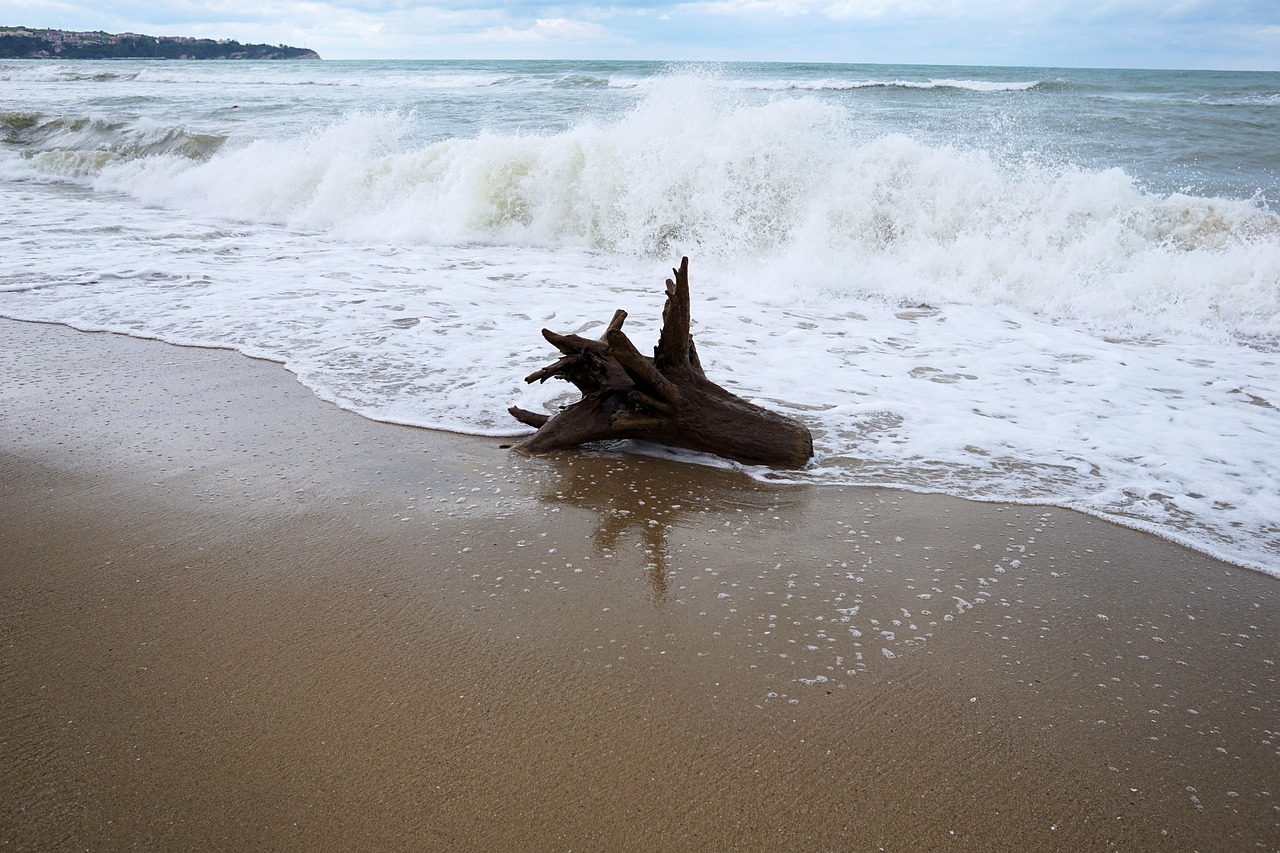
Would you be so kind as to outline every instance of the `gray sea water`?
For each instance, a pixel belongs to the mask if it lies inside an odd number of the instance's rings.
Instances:
[[[538,329],[590,332],[622,306],[638,345],[657,335],[663,279],[682,254],[691,256],[697,342],[712,379],[807,421],[817,435],[818,459],[804,472],[751,471],[769,479],[869,484],[1077,508],[1251,567],[1280,572],[1280,74],[1026,68],[601,62],[102,62],[0,61],[0,314],[241,350],[283,362],[322,397],[373,418],[487,435],[518,433],[505,407],[552,408],[573,398],[564,386],[527,387],[519,380],[550,357]]]

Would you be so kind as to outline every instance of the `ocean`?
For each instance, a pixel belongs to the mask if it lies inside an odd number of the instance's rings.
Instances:
[[[738,394],[807,422],[818,456],[804,471],[743,470],[766,481],[874,486],[1075,509],[1172,540],[1208,555],[1280,575],[1280,74],[882,65],[590,62],[0,62],[0,315],[237,351],[281,362],[320,397],[372,419],[487,436],[522,434],[506,407],[551,411],[578,396],[564,383],[528,386],[521,379],[556,358],[539,329],[597,335],[617,307],[628,311],[627,332],[643,351],[657,341],[665,276],[689,255],[695,337],[709,377]]]

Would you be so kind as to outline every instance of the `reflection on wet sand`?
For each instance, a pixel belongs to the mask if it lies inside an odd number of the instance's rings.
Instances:
[[[555,512],[567,506],[590,513],[592,557],[609,565],[604,581],[643,576],[648,588],[648,610],[618,600],[609,641],[617,645],[635,624],[652,633],[655,622],[664,626],[661,636],[646,636],[641,649],[663,653],[692,638],[701,646],[697,656],[754,672],[755,697],[795,703],[806,686],[845,690],[859,676],[920,650],[944,632],[966,625],[972,630],[1020,612],[1022,589],[1038,580],[1042,568],[1034,558],[1035,536],[1051,525],[1051,513],[1040,508],[984,507],[979,521],[951,516],[954,503],[876,489],[831,489],[763,484],[734,471],[710,470],[668,460],[602,452],[551,456],[537,492],[539,503]],[[993,541],[989,516],[1007,514],[1010,534]]]
[[[599,556],[615,553],[629,542],[640,546],[645,559],[644,569],[650,585],[654,605],[670,603],[669,583],[674,569],[670,532],[693,526],[700,515],[705,517],[709,512],[738,511],[771,512],[798,509],[806,500],[806,488],[764,486],[737,472],[698,468],[696,477],[687,476],[681,464],[659,459],[602,453],[567,453],[550,456],[556,478],[544,484],[538,499],[551,506],[570,506],[592,512],[599,518],[593,538],[594,552]]]

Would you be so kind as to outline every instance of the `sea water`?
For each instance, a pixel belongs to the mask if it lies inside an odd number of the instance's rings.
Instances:
[[[507,406],[551,411],[577,397],[564,383],[527,386],[521,378],[556,358],[539,329],[596,334],[618,307],[628,310],[627,331],[642,350],[655,344],[668,268],[690,255],[695,339],[710,377],[739,394],[805,421],[815,433],[817,458],[802,472],[749,470],[756,477],[815,483],[871,484],[978,499],[1066,506],[1152,532],[1225,560],[1280,574],[1280,74],[1058,69],[775,64],[676,65],[628,62],[0,62],[0,315],[243,351],[282,362],[321,397],[374,419],[484,435],[520,434]]]

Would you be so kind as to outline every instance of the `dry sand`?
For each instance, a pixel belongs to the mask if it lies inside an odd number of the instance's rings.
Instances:
[[[766,486],[730,472],[605,453],[531,459],[510,455],[497,442],[369,422],[315,398],[279,366],[226,353],[0,320],[0,582],[0,849],[41,850],[1280,850],[1279,581],[1062,509],[975,503],[886,490]]]

